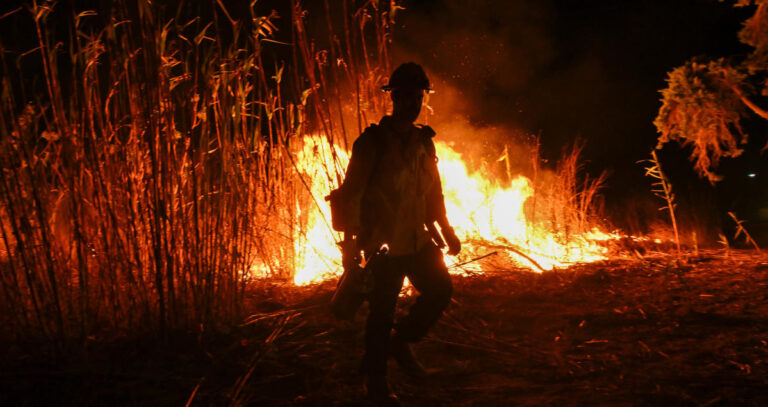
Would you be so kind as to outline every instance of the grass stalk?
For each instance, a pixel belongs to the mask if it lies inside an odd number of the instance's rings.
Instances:
[[[11,17],[27,22],[36,50],[19,52],[16,67],[6,64],[7,48],[2,48],[4,96],[0,104],[0,227],[8,264],[1,280],[0,306],[15,312],[3,319],[20,338],[39,336],[55,342],[145,331],[166,332],[177,329],[214,330],[223,325],[240,322],[250,279],[264,273],[290,279],[293,259],[307,237],[301,213],[308,205],[305,181],[292,159],[303,138],[320,135],[333,144],[346,143],[349,119],[344,106],[354,106],[360,131],[366,114],[378,117],[386,105],[377,81],[389,60],[385,12],[366,1],[364,11],[343,9],[343,29],[337,33],[332,16],[338,6],[325,1],[326,32],[311,33],[303,21],[306,12],[296,0],[291,3],[292,60],[278,62],[265,54],[277,14],[257,15],[254,4],[238,12],[224,0],[212,4],[213,11],[183,22],[187,10],[179,5],[169,19],[164,5],[144,0],[132,3],[122,0],[62,17],[64,6],[34,0],[28,12],[18,11]],[[341,176],[340,159],[335,156],[322,175],[337,184]],[[328,61],[315,47],[320,36],[329,38]],[[69,33],[54,29],[54,22],[68,24]],[[72,65],[62,70],[65,50]],[[368,57],[367,43],[380,51]],[[378,24],[364,24],[372,17]]]
[[[749,233],[744,225],[744,221],[737,218],[736,214],[729,211],[728,214],[733,220],[735,223],[737,228],[733,238],[736,239],[741,235],[744,235],[745,242],[752,245],[756,251],[760,251],[759,246]]]
[[[650,163],[650,166],[646,167],[646,175],[657,180],[653,185],[652,193],[657,196],[664,199],[666,205],[662,208],[668,211],[673,229],[678,257],[681,255],[681,247],[675,211],[676,205],[675,200],[675,196],[672,190],[672,186],[663,171],[659,160],[655,150],[651,152],[651,159],[644,161]]]

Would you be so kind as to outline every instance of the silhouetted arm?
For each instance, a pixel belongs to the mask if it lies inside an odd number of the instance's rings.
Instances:
[[[429,225],[435,222],[440,226],[441,232],[449,248],[448,254],[455,255],[459,253],[461,249],[461,244],[447,218],[444,196],[439,171],[437,164],[438,160],[436,154],[434,144],[430,137],[426,145],[428,154],[432,156],[432,161],[429,165],[429,170],[434,180],[429,190],[426,191],[427,205],[427,219],[426,223]]]

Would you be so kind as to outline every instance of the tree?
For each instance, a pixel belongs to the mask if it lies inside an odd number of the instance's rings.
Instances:
[[[754,114],[768,120],[768,112],[753,101],[755,95],[768,96],[768,0],[736,0],[735,7],[756,6],[754,14],[746,20],[738,36],[741,42],[754,48],[746,58],[722,58],[708,61],[696,58],[670,72],[667,79],[668,87],[662,90],[662,106],[654,122],[659,133],[657,149],[661,148],[666,142],[675,141],[683,145],[692,147],[691,158],[698,173],[713,183],[721,179],[714,171],[722,157],[736,157],[744,151],[740,148],[747,142],[747,135],[742,129],[741,120]],[[768,143],[763,149],[768,149]]]

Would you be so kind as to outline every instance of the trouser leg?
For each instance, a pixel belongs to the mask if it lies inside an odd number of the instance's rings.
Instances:
[[[397,265],[397,260],[388,259],[373,271],[374,279],[374,289],[369,295],[369,314],[366,325],[365,336],[365,353],[361,367],[362,371],[369,375],[386,375],[386,369],[390,334],[393,324],[396,302],[402,286],[404,275]]]
[[[413,286],[419,291],[419,295],[409,311],[408,315],[399,322],[396,329],[400,338],[407,342],[415,342],[424,337],[440,316],[450,301],[452,293],[452,285],[451,278],[443,259],[441,251],[436,247],[430,245],[418,252],[406,273]]]

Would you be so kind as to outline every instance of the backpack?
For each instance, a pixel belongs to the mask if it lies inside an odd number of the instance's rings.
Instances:
[[[348,212],[346,209],[347,200],[343,193],[343,191],[340,187],[331,191],[329,195],[324,198],[329,202],[331,210],[331,222],[334,230],[340,232],[345,232],[349,230],[350,223],[348,217]],[[434,144],[432,140],[436,133],[431,127],[424,125],[419,127],[419,132],[426,149],[427,153],[437,160],[436,152]],[[376,153],[374,168],[377,167],[381,158],[381,152],[385,149],[385,139],[380,133],[382,128],[377,124],[371,124],[363,133],[373,132],[378,133],[373,136],[376,143]]]

